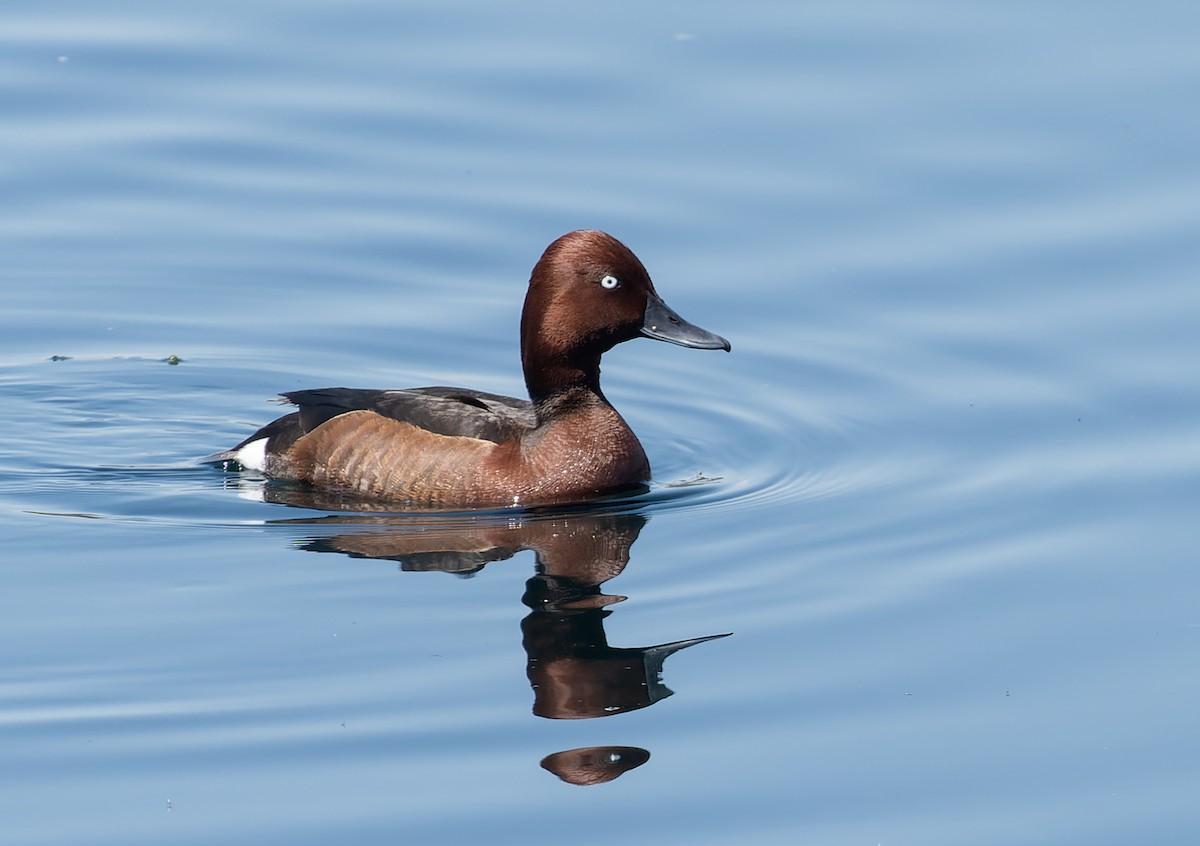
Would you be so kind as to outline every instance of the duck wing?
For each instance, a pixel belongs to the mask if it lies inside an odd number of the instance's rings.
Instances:
[[[307,433],[336,416],[354,410],[367,410],[441,435],[470,437],[502,443],[533,427],[536,422],[533,406],[529,401],[470,389],[436,386],[401,390],[386,390],[331,388],[295,391],[281,394],[286,400],[297,406],[299,429]]]

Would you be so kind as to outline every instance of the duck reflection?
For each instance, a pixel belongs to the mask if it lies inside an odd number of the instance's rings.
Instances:
[[[663,662],[676,651],[729,634],[715,634],[642,647],[618,647],[609,645],[603,623],[623,596],[602,593],[602,585],[621,573],[629,561],[631,548],[646,524],[646,516],[629,512],[578,512],[505,518],[461,516],[437,519],[391,516],[343,515],[291,522],[345,525],[350,531],[315,538],[302,545],[306,550],[397,561],[403,571],[438,571],[471,576],[487,565],[529,549],[535,553],[536,574],[527,581],[522,601],[530,610],[521,625],[527,660],[527,675],[534,694],[533,714],[548,719],[592,719],[648,707],[674,693],[662,682]],[[562,751],[546,757],[541,766],[570,783],[585,785],[607,782],[646,762],[650,752],[635,747],[607,746]]]

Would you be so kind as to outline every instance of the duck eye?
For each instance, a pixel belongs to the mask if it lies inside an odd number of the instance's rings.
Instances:
[[[615,276],[611,275],[605,275],[600,281],[601,287],[607,290],[611,290],[617,288],[620,284],[618,279]]]

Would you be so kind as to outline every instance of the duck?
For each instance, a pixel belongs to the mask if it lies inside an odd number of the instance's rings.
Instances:
[[[548,246],[532,270],[520,322],[520,351],[528,400],[464,388],[439,386],[392,390],[336,387],[286,392],[279,395],[296,410],[269,423],[232,448],[206,458],[228,470],[253,469],[272,479],[301,483],[325,493],[422,509],[503,508],[583,503],[645,487],[651,478],[650,462],[637,436],[600,390],[600,357],[619,343],[643,337],[691,348],[731,350],[730,341],[683,319],[662,300],[638,256],[614,237],[598,230],[576,230],[559,237]]]

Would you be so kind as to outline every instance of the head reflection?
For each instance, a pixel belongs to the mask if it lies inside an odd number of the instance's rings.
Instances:
[[[581,748],[562,751],[547,756],[540,762],[543,768],[569,783],[584,786],[608,782],[641,765],[649,759],[650,753],[643,748],[623,746],[602,746]]]
[[[608,645],[603,621],[612,612],[603,607],[625,598],[600,594],[599,585],[582,584],[570,578],[541,574],[529,580],[523,602],[534,610],[521,623],[528,660],[527,673],[535,695],[534,714],[551,719],[591,719],[646,707],[674,693],[660,679],[664,660],[680,649],[727,635],[712,635],[645,647],[623,648]]]

